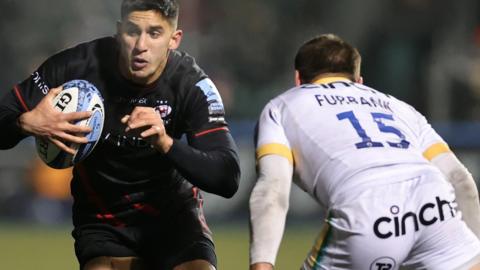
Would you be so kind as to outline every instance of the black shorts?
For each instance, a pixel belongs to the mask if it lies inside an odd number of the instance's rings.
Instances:
[[[120,227],[102,223],[84,224],[76,227],[72,233],[75,240],[75,252],[81,268],[91,259],[102,256],[117,257],[139,257],[148,265],[148,269],[171,269],[184,262],[199,259],[206,260],[216,267],[217,261],[213,242],[211,238],[211,233],[206,224],[199,206],[192,203],[187,207],[172,214],[153,217],[139,224]]]

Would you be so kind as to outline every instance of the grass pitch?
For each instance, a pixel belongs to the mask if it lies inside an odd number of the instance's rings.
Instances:
[[[57,227],[39,227],[26,225],[4,224],[0,226],[0,257],[2,261],[1,269],[29,270],[78,269],[78,267],[73,250],[73,241],[70,235],[71,228],[67,226]],[[217,253],[219,270],[248,270],[248,225],[218,225],[212,224],[211,228],[214,233]],[[284,270],[299,269],[318,232],[318,228],[310,226],[296,226],[288,228],[284,236],[281,249],[278,257],[276,270]]]

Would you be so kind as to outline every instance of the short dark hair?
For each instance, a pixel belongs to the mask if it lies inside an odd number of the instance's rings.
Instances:
[[[175,25],[178,17],[179,11],[179,5],[177,0],[123,0],[121,7],[121,16],[122,20],[132,12],[137,11],[146,11],[153,10],[158,12],[164,16],[172,25]]]
[[[319,75],[325,73],[344,73],[350,75],[350,79],[355,80],[360,76],[360,69],[361,57],[358,50],[334,34],[325,34],[316,37],[303,44],[299,49],[296,55],[294,64],[295,68],[299,73],[301,82],[304,83],[311,83]]]

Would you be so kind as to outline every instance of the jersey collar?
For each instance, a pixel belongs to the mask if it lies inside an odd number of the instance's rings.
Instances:
[[[349,79],[344,77],[323,77],[325,78],[321,78],[313,82],[313,84],[326,84],[334,82],[342,81],[343,82],[353,82]]]

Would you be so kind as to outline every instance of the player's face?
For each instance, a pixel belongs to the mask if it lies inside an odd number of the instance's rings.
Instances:
[[[167,61],[169,50],[178,48],[182,35],[182,30],[176,30],[160,13],[153,11],[133,11],[123,21],[118,23],[117,30],[117,36],[120,46],[120,69],[123,75],[134,82],[140,84],[149,84],[154,82],[162,73]]]

